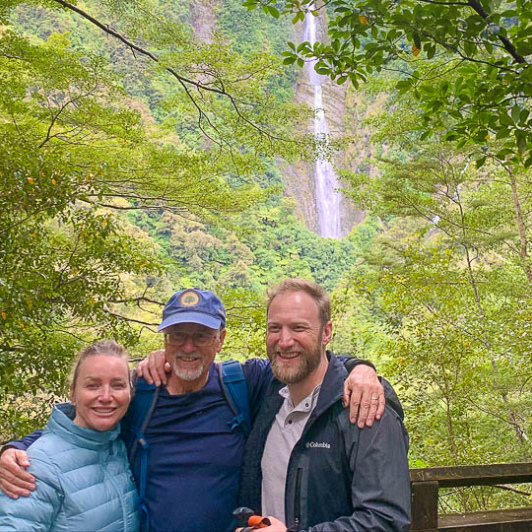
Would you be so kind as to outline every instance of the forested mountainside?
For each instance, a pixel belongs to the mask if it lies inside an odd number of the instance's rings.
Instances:
[[[409,61],[404,68],[398,55],[386,70],[368,72],[365,84],[324,85],[323,102],[334,138],[329,145],[314,140],[312,125],[314,114],[303,61],[282,52],[303,33],[285,17],[275,18],[262,11],[245,9],[239,0],[205,2],[143,0],[77,2],[11,0],[0,5],[0,175],[2,184],[0,234],[0,370],[1,436],[2,442],[43,424],[52,403],[62,396],[74,351],[97,337],[115,337],[139,357],[162,343],[155,331],[164,301],[177,289],[192,285],[217,291],[228,308],[228,333],[224,355],[242,359],[263,354],[264,288],[285,277],[306,277],[324,285],[333,295],[335,330],[332,349],[372,360],[396,388],[404,404],[414,466],[529,460],[531,347],[530,174],[526,148],[516,135],[520,156],[516,160],[504,134],[481,129],[466,143],[444,100],[451,93],[466,105],[474,100],[466,72],[449,68],[435,80],[413,87],[401,80],[406,71],[420,78],[436,68],[420,57],[421,42],[398,42]],[[313,183],[308,177],[317,153],[335,148],[333,155],[355,225],[344,239],[323,238],[307,227],[317,229]],[[485,489],[479,492],[456,491],[447,499],[453,508],[489,508],[508,496]],[[529,99],[510,101],[507,130],[528,119]],[[508,2],[499,24],[511,34],[517,16]],[[358,13],[355,22],[364,30],[372,18]],[[452,58],[435,56],[449,66]]]

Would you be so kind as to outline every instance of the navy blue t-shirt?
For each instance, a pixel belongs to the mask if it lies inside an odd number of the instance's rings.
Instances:
[[[229,429],[234,416],[224,397],[216,368],[212,364],[207,383],[202,390],[183,395],[169,395],[165,388],[161,389],[156,406],[144,435],[149,443],[148,468],[146,487],[146,501],[150,517],[150,530],[154,532],[172,531],[189,532],[210,532],[235,530],[231,511],[236,508],[240,474],[246,437],[241,428]],[[264,392],[271,378],[268,361],[253,358],[242,365],[249,391],[252,415],[257,412]]]

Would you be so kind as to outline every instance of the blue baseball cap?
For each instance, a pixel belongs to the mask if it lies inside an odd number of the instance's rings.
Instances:
[[[185,323],[197,323],[213,329],[218,329],[222,326],[225,327],[225,309],[220,299],[212,291],[205,291],[194,288],[189,288],[178,292],[173,295],[166,304],[163,311],[163,319],[158,329],[159,332],[174,324]]]

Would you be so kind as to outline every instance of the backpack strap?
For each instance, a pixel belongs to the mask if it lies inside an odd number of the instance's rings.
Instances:
[[[133,400],[134,415],[133,422],[134,440],[130,454],[130,463],[134,466],[137,454],[140,452],[140,466],[138,479],[139,497],[139,504],[141,523],[141,530],[149,530],[149,516],[146,504],[146,487],[148,463],[148,454],[149,444],[145,435],[146,430],[156,405],[160,388],[153,385],[149,385],[144,381],[137,381],[136,393]]]
[[[220,376],[221,387],[225,397],[235,417],[228,423],[232,431],[240,425],[247,436],[251,430],[251,419],[248,390],[246,380],[241,363],[237,361],[229,360],[217,365]]]

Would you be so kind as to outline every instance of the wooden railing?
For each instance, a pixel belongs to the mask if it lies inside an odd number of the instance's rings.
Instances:
[[[473,532],[477,531],[488,532],[532,532],[532,506],[523,508],[479,512],[464,514],[438,515],[438,488],[446,488],[472,486],[487,486],[524,483],[532,482],[532,463],[512,463],[510,464],[501,464],[411,469],[410,476],[412,491],[412,531],[422,531],[431,532],[440,531]]]

